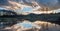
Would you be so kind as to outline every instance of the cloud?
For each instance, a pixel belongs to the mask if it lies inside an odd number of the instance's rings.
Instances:
[[[60,2],[59,4],[60,0],[36,0],[36,2],[38,2],[40,6],[44,7],[42,6],[47,7],[49,7],[51,9],[56,9],[60,8]]]
[[[19,3],[20,2],[21,3],[22,1],[22,3],[27,5],[31,5],[33,1],[37,2],[39,5],[43,7],[44,6],[45,7],[54,8],[52,9],[60,8],[59,5],[60,7],[60,0],[0,0],[0,7],[2,5],[6,6],[4,5],[8,6],[6,5],[12,5],[8,2],[11,1]]]

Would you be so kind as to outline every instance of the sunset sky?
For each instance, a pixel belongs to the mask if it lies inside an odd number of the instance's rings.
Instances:
[[[31,3],[33,1],[37,2],[40,6],[40,3],[45,6],[52,7],[60,8],[59,5],[60,7],[60,1],[58,0],[28,0],[30,1],[26,0],[11,0],[13,1],[17,1],[15,2],[21,1],[19,2],[23,1],[25,3]],[[0,0],[0,5],[2,5],[5,6],[3,5],[7,6],[9,5],[9,4],[8,0]],[[29,7],[24,7],[23,10],[23,12],[31,12],[33,8]],[[57,12],[60,12],[60,10],[56,9],[58,10],[54,10]],[[0,9],[2,9],[1,6],[0,7]]]

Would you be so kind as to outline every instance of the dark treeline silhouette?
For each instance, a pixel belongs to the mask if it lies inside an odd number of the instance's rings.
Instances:
[[[7,16],[9,15],[0,16],[0,18],[9,18],[7,19],[12,18],[18,19],[16,20],[19,21],[28,20],[32,22],[35,21],[39,20],[40,21],[45,21],[55,23],[60,24],[60,13],[56,14],[58,13],[54,14],[36,14],[30,13],[32,14],[24,15],[11,15]]]

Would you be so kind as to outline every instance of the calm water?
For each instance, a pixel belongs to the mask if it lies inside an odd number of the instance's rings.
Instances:
[[[32,28],[32,24],[26,23],[20,23],[16,25],[22,26],[26,28]]]

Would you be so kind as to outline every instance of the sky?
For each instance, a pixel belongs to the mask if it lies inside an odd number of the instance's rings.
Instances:
[[[52,7],[60,8],[59,5],[60,7],[59,2],[60,4],[60,0],[35,0],[40,6],[40,3],[45,6],[51,7],[54,8]],[[8,0],[0,0],[0,5],[9,5],[9,4]],[[31,12],[33,8],[29,7],[24,7],[23,10],[23,12]],[[24,3],[30,3],[34,0],[22,0]],[[60,12],[60,10],[55,10],[56,12]],[[16,1],[14,0],[11,1]],[[18,3],[18,0],[16,0],[17,1]],[[21,0],[20,0],[20,1],[21,1]]]
[[[8,0],[0,0],[0,5],[9,5],[9,4]]]
[[[32,12],[33,8],[31,7],[25,7],[21,10],[24,12]]]

